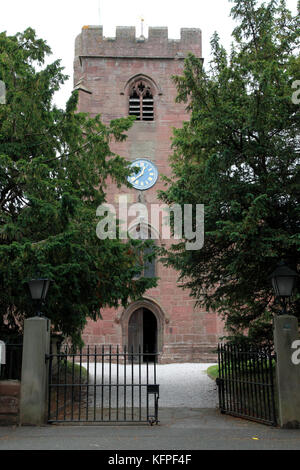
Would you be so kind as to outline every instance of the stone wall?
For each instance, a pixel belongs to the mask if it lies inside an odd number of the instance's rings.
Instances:
[[[20,395],[20,381],[12,380],[8,380],[6,381],[0,381],[0,425],[14,425],[19,424],[19,417]]]

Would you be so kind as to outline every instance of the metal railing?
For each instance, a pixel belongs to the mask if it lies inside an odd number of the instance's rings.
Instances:
[[[1,366],[0,371],[0,380],[21,380],[22,358],[22,351],[23,347],[22,343],[11,343],[7,342],[6,345],[6,363]]]
[[[48,357],[49,363],[49,386],[48,423],[59,422],[146,422],[151,424],[158,423],[158,410],[159,386],[156,382],[156,368],[158,353],[146,353],[139,347],[137,352],[132,349],[129,353],[126,348],[121,352],[119,347],[105,346],[92,348],[88,346],[85,351],[73,352],[66,350],[57,354],[52,354]]]
[[[228,344],[218,346],[218,354],[219,376],[217,380],[219,396],[219,407],[222,413],[227,413],[232,415],[257,421],[266,424],[275,426],[277,423],[277,416],[275,394],[275,374],[274,370],[275,356],[269,348],[259,348]]]

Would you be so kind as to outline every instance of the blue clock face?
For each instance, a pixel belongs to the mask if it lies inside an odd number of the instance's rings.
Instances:
[[[146,190],[152,187],[156,182],[158,178],[158,171],[155,165],[151,161],[144,159],[139,159],[132,162],[131,167],[134,168],[139,168],[139,173],[134,173],[128,177],[128,180],[135,189],[142,190]]]

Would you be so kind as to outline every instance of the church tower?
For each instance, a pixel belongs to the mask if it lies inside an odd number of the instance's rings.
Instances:
[[[120,196],[126,196],[129,204],[142,203],[149,207],[154,204],[161,204],[157,197],[157,191],[164,188],[161,175],[170,176],[169,157],[171,153],[172,128],[179,128],[188,118],[184,105],[175,103],[177,92],[171,76],[183,74],[184,59],[190,51],[197,57],[202,57],[201,29],[182,28],[180,40],[169,39],[167,27],[150,27],[148,37],[136,37],[135,27],[117,27],[115,38],[104,38],[102,26],[84,26],[76,39],[74,67],[74,85],[79,91],[79,111],[88,113],[92,116],[100,114],[105,125],[113,119],[134,115],[136,119],[125,142],[112,144],[112,150],[124,157],[135,166],[140,166],[141,172],[131,178],[132,188],[123,187],[119,189],[112,184],[108,189],[107,202],[117,205]],[[157,261],[145,267],[144,276],[159,276],[158,286],[146,292],[142,299],[132,303],[125,309],[106,309],[101,312],[103,319],[96,322],[89,321],[83,336],[85,344],[94,345],[110,344],[137,348],[140,344],[144,353],[160,352],[160,363],[175,362],[209,362],[216,359],[215,351],[219,336],[223,333],[223,324],[216,314],[199,309],[187,291],[180,288],[177,282],[178,273]],[[151,226],[142,229],[151,232]],[[159,233],[156,242],[160,244]]]

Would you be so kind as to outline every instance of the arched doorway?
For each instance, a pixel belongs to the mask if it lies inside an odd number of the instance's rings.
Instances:
[[[128,344],[129,352],[133,351],[134,353],[138,353],[140,349],[142,355],[143,362],[153,362],[154,358],[153,353],[157,353],[158,349],[157,339],[158,337],[158,328],[156,316],[147,308],[142,307],[135,310],[129,318],[128,327]],[[139,360],[137,356],[135,360]]]
[[[152,319],[152,325],[156,326],[156,350],[158,354],[163,354],[164,336],[164,326],[170,322],[170,318],[167,311],[163,310],[162,306],[153,298],[148,297],[132,302],[124,311],[120,311],[118,315],[116,316],[115,321],[121,325],[122,331],[122,342],[123,346],[129,347],[129,340],[131,341],[131,345],[133,345],[133,337],[134,333],[132,329],[136,329],[135,337],[137,337],[136,344],[138,349],[138,343],[144,339],[140,336],[144,330],[144,317],[141,313],[132,318],[131,323],[131,333],[129,333],[129,324],[132,316],[137,310],[144,309],[150,312],[155,318],[155,322],[150,315],[145,318],[146,321]],[[158,361],[160,361],[160,357],[158,357]]]

